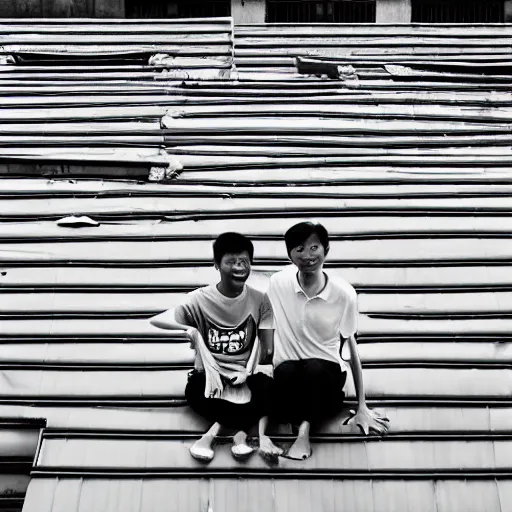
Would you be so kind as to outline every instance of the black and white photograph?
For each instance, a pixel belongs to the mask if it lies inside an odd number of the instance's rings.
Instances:
[[[512,0],[0,0],[0,512],[512,512]]]

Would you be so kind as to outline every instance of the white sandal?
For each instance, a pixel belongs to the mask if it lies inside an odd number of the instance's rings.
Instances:
[[[209,462],[214,459],[215,451],[211,448],[206,448],[201,446],[197,446],[197,441],[189,449],[190,453],[193,458],[202,462]]]
[[[251,447],[246,444],[238,444],[233,446],[232,445],[231,450],[233,457],[237,460],[246,460],[255,450]]]

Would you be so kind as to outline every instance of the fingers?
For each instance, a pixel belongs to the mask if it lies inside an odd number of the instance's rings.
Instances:
[[[353,424],[353,421],[356,414],[356,411],[352,409],[348,411],[350,415],[344,422],[344,424],[347,425]]]
[[[368,435],[369,433],[369,427],[368,423],[365,422],[357,421],[356,425],[358,426],[364,435]]]
[[[388,428],[385,427],[380,425],[371,425],[369,428],[371,432],[380,435],[386,435],[388,432]]]
[[[247,377],[246,374],[241,372],[237,372],[230,380],[231,385],[236,386],[240,385],[246,382]]]
[[[389,427],[390,420],[385,415],[372,411],[372,420],[380,424],[385,426],[386,428]]]
[[[370,427],[370,433],[378,435],[384,435],[388,432],[380,428],[374,427]]]
[[[389,420],[385,421],[377,419],[376,419],[370,424],[369,425],[369,429],[374,432],[381,435],[386,434],[388,433],[389,429]]]

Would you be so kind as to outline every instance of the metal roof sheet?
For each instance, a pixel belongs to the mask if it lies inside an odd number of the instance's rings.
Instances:
[[[205,430],[207,422],[195,414],[187,407],[180,406],[168,408],[105,406],[101,407],[79,406],[55,407],[32,407],[12,405],[1,405],[0,410],[2,417],[27,419],[32,418],[45,419],[48,429],[97,432],[110,431],[155,431],[197,433]],[[460,402],[451,404],[423,405],[413,404],[385,405],[384,409],[387,415],[392,418],[391,432],[403,434],[435,433],[446,433],[455,435],[500,433],[505,434],[510,432],[512,424],[512,410],[506,405],[477,405]],[[342,415],[321,426],[319,432],[325,434],[355,433],[356,430],[347,425],[342,425],[349,412],[344,411]]]
[[[78,290],[85,292],[108,290],[118,290],[150,291],[191,289],[215,282],[216,272],[213,266],[203,267],[190,266],[136,267],[65,266],[45,267],[25,265],[18,267],[15,262],[1,264],[0,281],[4,290],[36,290],[40,292],[54,289],[63,291]],[[334,275],[341,276],[361,290],[427,291],[445,292],[479,290],[510,290],[512,286],[512,268],[505,262],[492,266],[469,262],[465,265],[448,265],[440,267],[422,267],[402,265],[400,267],[372,266],[363,264],[328,269]],[[255,265],[250,279],[254,286],[259,287],[258,273],[268,274],[279,269],[279,265]]]
[[[92,480],[70,479],[35,479],[29,490],[25,504],[25,511],[32,512],[113,512],[117,511],[142,512],[180,512],[184,510],[210,510],[214,512],[251,512],[261,510],[273,512],[332,512],[346,508],[355,512],[392,512],[399,510],[406,512],[479,512],[489,510],[509,511],[509,498],[512,487],[510,480],[488,480],[468,482],[464,480],[388,481],[377,480],[363,481],[303,480],[293,479],[279,480],[263,479],[205,479],[197,478],[173,480],[163,479],[126,479],[118,480],[106,479]]]
[[[231,20],[151,22],[81,20],[24,21],[4,20],[0,25],[3,50],[19,51],[18,64],[0,68],[0,95],[4,106],[0,166],[1,181],[0,285],[2,289],[0,417],[46,418],[42,448],[24,506],[29,512],[164,511],[254,511],[455,512],[506,511],[511,498],[510,313],[512,278],[509,251],[511,97],[508,76],[512,30],[509,26],[246,26],[237,28],[233,80],[204,79],[232,62]],[[211,263],[211,238],[228,228],[256,238],[256,285],[288,262],[281,235],[291,224],[305,217],[321,218],[333,235],[329,270],[354,282],[360,293],[360,343],[367,392],[373,404],[384,407],[393,422],[388,440],[361,440],[353,427],[340,425],[347,412],[316,432],[313,458],[301,463],[284,460],[272,468],[256,457],[245,465],[234,463],[225,445],[209,468],[192,461],[186,449],[207,425],[183,405],[183,391],[192,356],[182,333],[154,330],[144,317],[177,303],[188,290],[216,280]],[[313,57],[335,56],[338,64],[353,64],[358,80],[329,80],[297,74],[292,56],[303,51]],[[145,65],[133,51],[153,51],[158,47],[178,50],[187,58],[168,61],[166,70]],[[97,177],[146,180],[151,166],[169,168],[171,183],[100,182]],[[66,215],[89,215],[102,224],[94,228],[60,228],[52,222]],[[0,431],[0,449],[33,449],[33,440],[4,431]],[[218,55],[217,60],[192,58],[197,51]],[[437,67],[426,72],[421,67],[428,57]],[[92,55],[108,60],[85,66]],[[349,378],[348,397],[354,398],[353,384]],[[76,176],[96,181],[68,181]],[[304,105],[299,117],[292,109]],[[155,468],[169,472],[165,479]]]
[[[365,472],[371,475],[380,471],[405,473],[409,471],[442,473],[447,471],[474,472],[510,471],[510,457],[512,453],[512,442],[508,440],[416,440],[396,440],[391,438],[385,441],[313,441],[313,456],[303,462],[282,458],[272,472],[308,474],[313,471],[354,474]],[[170,472],[199,471],[203,468],[208,471],[226,471],[235,475],[250,471],[271,471],[261,457],[254,457],[242,464],[236,463],[233,459],[228,446],[220,446],[213,461],[207,467],[191,458],[188,450],[195,440],[163,439],[144,440],[69,438],[58,439],[44,439],[34,470],[47,472],[52,470],[57,473],[73,470],[77,473],[99,472],[103,470],[122,473],[126,471],[151,474],[163,469]],[[291,440],[280,445],[289,446]]]

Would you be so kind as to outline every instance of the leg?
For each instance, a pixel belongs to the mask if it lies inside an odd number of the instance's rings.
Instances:
[[[298,423],[303,419],[301,416],[303,397],[303,374],[304,361],[285,361],[278,366],[274,371],[274,380],[275,388],[273,408],[273,414],[279,423]]]
[[[213,423],[219,422],[223,427],[240,430],[245,430],[250,424],[252,407],[248,404],[237,404],[221,399],[207,398],[204,396],[205,384],[205,376],[203,372],[197,372],[190,375],[185,391],[185,395],[189,405],[195,412]],[[255,423],[258,418],[251,421]]]
[[[247,435],[245,431],[241,430],[234,435],[233,440],[233,445],[231,449],[232,454],[235,459],[240,460],[245,460],[254,452],[254,448],[250,447],[247,443]]]
[[[286,453],[285,457],[292,459],[299,460],[304,460],[310,457],[312,452],[309,438],[310,434],[310,429],[311,425],[309,421],[303,421],[300,426],[298,436],[296,440]]]
[[[346,378],[346,373],[342,371],[340,365],[337,363],[320,359],[310,359],[305,361],[304,374],[304,381],[306,384],[304,392],[304,420],[308,420],[310,423],[315,424],[335,415],[340,412],[343,406],[344,395],[343,388]]]
[[[342,408],[344,394],[343,390],[346,374],[342,372],[339,364],[319,359],[304,360],[303,375],[303,407],[302,414],[303,420],[300,426],[297,439],[285,455],[289,458],[301,460],[308,458],[311,454],[311,447],[309,437],[312,423],[316,423],[338,412]]]
[[[190,374],[185,393],[189,406],[196,412],[214,423],[212,427],[196,442],[190,447],[190,452],[193,457],[199,460],[208,462],[212,460],[214,456],[214,449],[213,449],[215,438],[219,433],[221,426],[237,428],[245,428],[245,417],[250,409],[249,404],[238,405],[219,399],[212,399],[204,397],[205,381],[205,374],[200,372]],[[245,456],[253,451],[245,442],[246,434],[240,431],[235,438],[235,445],[233,454],[239,456]]]
[[[306,397],[307,382],[305,382],[304,374],[305,360],[299,361],[287,361],[279,365],[274,372],[274,376],[276,383],[276,415],[281,421],[293,423],[300,423],[299,434],[296,440],[286,453],[285,457],[301,460],[308,458],[311,454],[311,450],[309,440],[309,435],[310,423],[304,421],[304,401]]]
[[[251,416],[247,421],[252,425],[253,425],[264,416],[268,416],[271,412],[273,397],[275,391],[275,387],[273,378],[261,373],[251,375],[247,379],[247,384],[251,392]]]
[[[275,462],[280,454],[282,454],[282,449],[274,445],[270,438],[266,434],[266,430],[268,426],[268,416],[271,410],[272,398],[274,390],[274,380],[265,374],[255,374],[250,376],[247,380],[248,385],[251,390],[252,396],[251,404],[253,402],[255,409],[255,413],[259,419],[258,425],[259,445],[259,452],[266,460]]]
[[[204,397],[205,381],[205,377],[203,373],[192,373],[189,377],[185,392],[186,397],[190,407],[197,413],[211,421],[211,408],[208,399]],[[214,456],[213,444],[216,435],[218,435],[221,425],[216,421],[203,436],[191,446],[190,450],[191,456],[200,461],[208,462],[212,460]]]
[[[185,396],[189,405],[196,413],[212,422],[216,422],[212,400],[204,397],[205,386],[206,380],[204,372],[192,372],[189,376],[185,391]]]
[[[259,421],[258,429],[259,439],[259,452],[263,458],[270,462],[277,462],[278,458],[283,452],[283,450],[275,445],[270,438],[266,435],[266,431],[268,424],[268,416],[263,416]]]
[[[192,445],[190,449],[190,454],[196,459],[205,462],[210,462],[214,457],[214,452],[213,445],[215,438],[218,434],[220,430],[221,426],[219,423],[214,423],[210,429],[197,441]]]

